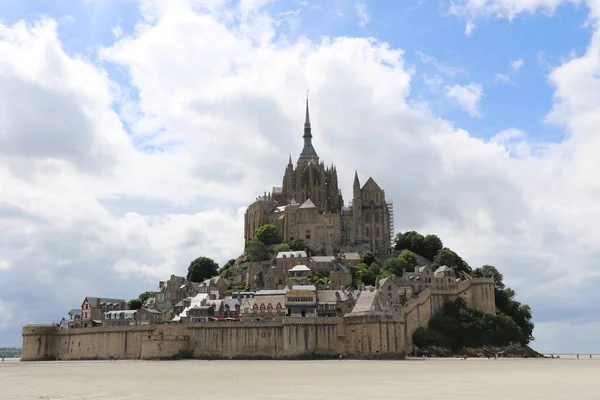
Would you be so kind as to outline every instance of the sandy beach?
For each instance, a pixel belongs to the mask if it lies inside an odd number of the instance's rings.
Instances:
[[[600,360],[500,359],[496,360],[480,359],[430,359],[426,360],[382,361],[167,361],[160,362],[142,361],[21,362],[7,359],[0,367],[0,399],[205,399],[278,399],[282,400],[309,399],[393,399],[544,399],[600,399]]]

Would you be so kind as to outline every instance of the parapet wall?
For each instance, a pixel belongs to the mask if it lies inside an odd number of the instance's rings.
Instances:
[[[334,357],[339,354],[354,358],[399,358],[413,350],[412,335],[418,327],[427,325],[432,315],[442,307],[444,302],[459,296],[464,298],[469,307],[492,313],[495,309],[494,288],[493,280],[486,278],[479,278],[459,283],[458,289],[451,292],[426,290],[405,304],[398,315],[349,316],[342,318],[289,318],[276,322],[217,322],[193,324],[175,324],[117,327],[103,327],[60,330],[54,325],[27,325],[22,329],[23,341],[22,360],[65,360],[123,358],[130,359],[159,359],[181,357],[208,358],[261,358],[272,359]]]
[[[288,318],[279,322],[229,322],[190,324],[176,324],[121,327],[106,327],[59,330],[54,325],[28,325],[23,328],[23,361],[56,359],[61,360],[124,358],[129,359],[160,359],[180,357],[209,358],[241,358],[245,359],[258,358],[273,359],[335,357],[340,354],[355,358],[391,357],[400,358],[405,354],[402,321],[387,317],[367,318],[363,321],[345,322],[343,318]]]

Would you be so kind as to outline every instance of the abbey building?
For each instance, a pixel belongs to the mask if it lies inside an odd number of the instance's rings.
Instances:
[[[393,212],[391,202],[386,202],[385,191],[370,177],[361,188],[357,172],[354,176],[352,201],[346,207],[338,182],[337,170],[335,166],[327,167],[320,159],[312,143],[312,133],[307,99],[303,139],[304,145],[295,166],[290,157],[285,170],[281,186],[273,187],[271,192],[258,197],[248,208],[245,215],[245,240],[249,241],[262,225],[270,223],[275,225],[282,241],[302,239],[310,249],[325,255],[333,255],[346,250],[362,251],[370,250],[376,253],[386,253],[390,251],[393,233]]]

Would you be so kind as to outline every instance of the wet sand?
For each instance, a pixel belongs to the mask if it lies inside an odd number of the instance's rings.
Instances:
[[[9,359],[0,365],[0,399],[193,399],[251,399],[309,400],[399,399],[501,399],[505,400],[526,399],[600,399],[600,360],[495,359],[430,359],[397,361],[267,361],[137,361],[21,362]]]

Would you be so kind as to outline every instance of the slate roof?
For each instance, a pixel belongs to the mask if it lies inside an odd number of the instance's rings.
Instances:
[[[452,276],[455,274],[454,273],[453,269],[449,267],[444,265],[445,266],[441,266],[435,270],[434,275],[434,276],[438,277],[439,276]]]
[[[333,256],[314,256],[310,259],[314,262],[333,262],[335,259],[335,257]]]
[[[317,293],[317,302],[322,304],[327,303],[334,303],[334,304],[338,302],[338,299],[335,293],[339,294],[339,301],[343,301],[347,300],[347,296],[345,292],[340,290],[318,290]]]
[[[307,257],[307,253],[304,251],[286,251],[282,252],[278,252],[277,254],[277,259],[284,258],[303,258]]]
[[[273,308],[277,308],[276,307],[278,303],[283,308],[285,308],[285,296],[283,295],[272,295],[270,296],[263,296],[255,297],[254,301],[254,305],[255,305],[260,308],[262,304],[263,305],[264,305],[266,309],[270,303]]]
[[[235,310],[236,305],[237,306],[240,306],[240,301],[237,299],[228,298],[221,300],[223,304],[223,307],[228,306],[230,310]]]
[[[361,258],[359,253],[355,252],[350,252],[348,253],[343,253],[342,258],[342,259],[356,261],[360,261]]]
[[[312,208],[316,208],[315,204],[309,199],[308,199],[301,205],[300,205],[299,209],[305,209]]]
[[[314,285],[293,285],[292,288],[292,290],[297,291],[316,291],[316,286]]]
[[[284,295],[288,291],[287,288],[286,289],[266,290],[260,290],[254,293],[255,298],[258,297],[267,296]]]
[[[310,271],[310,267],[309,269],[306,265],[297,265],[290,269],[289,271]]]
[[[80,309],[72,309],[67,313],[70,315],[78,315],[82,313],[82,310]]]
[[[382,293],[371,286],[366,289],[368,290],[361,291],[359,296],[353,309],[347,316],[377,315],[388,315],[392,313],[392,311]]]
[[[89,297],[86,297],[90,305],[90,307],[94,308],[98,304],[98,300],[100,300],[100,303],[106,303],[104,304],[112,303],[116,303],[118,304],[122,302],[127,302],[123,299],[103,298],[91,297],[87,296]],[[84,301],[85,303],[85,298]]]

